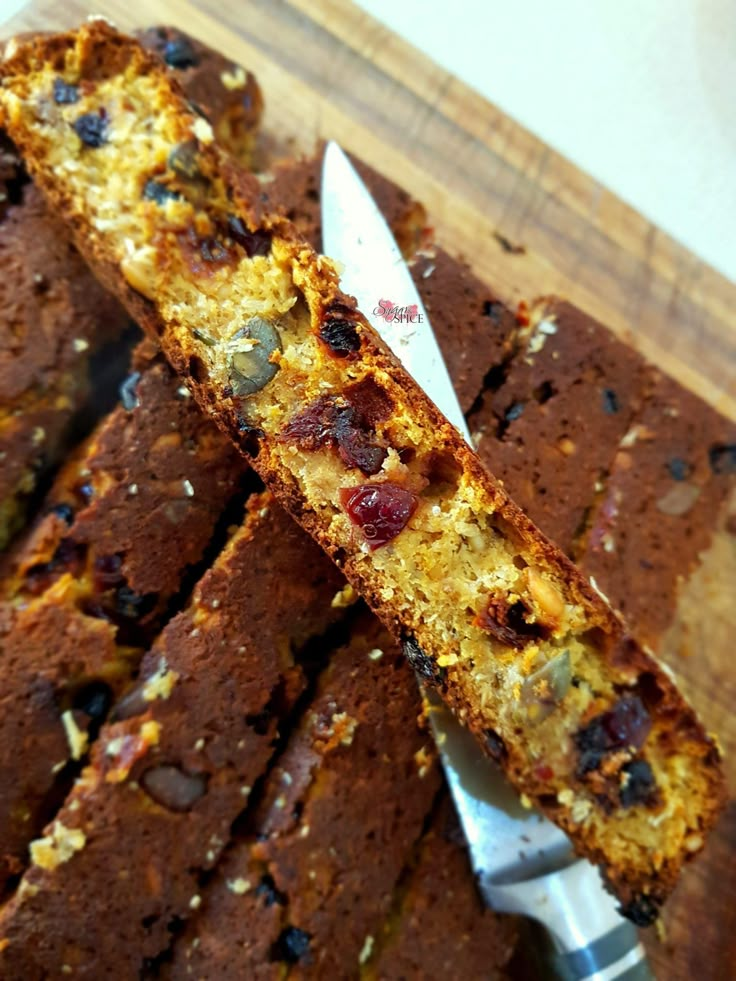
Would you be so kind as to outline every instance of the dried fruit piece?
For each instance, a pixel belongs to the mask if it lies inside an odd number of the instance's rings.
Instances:
[[[159,205],[163,205],[168,200],[178,200],[182,197],[179,193],[161,182],[153,179],[149,179],[144,186],[143,193],[143,198],[154,202]]]
[[[371,550],[375,550],[393,540],[406,526],[417,507],[418,499],[412,492],[396,484],[387,482],[378,484],[367,484],[352,488],[342,488],[340,492],[341,503],[351,520],[361,531]]]
[[[645,759],[635,759],[625,765],[621,770],[624,780],[620,793],[620,802],[622,807],[626,808],[640,804],[651,805],[658,801],[658,796],[655,778],[650,764]]]
[[[166,64],[173,68],[180,69],[195,67],[199,64],[199,60],[193,47],[189,40],[182,36],[169,39],[164,46],[163,55]]]
[[[154,801],[169,810],[177,812],[187,811],[205,794],[207,785],[206,776],[199,774],[190,774],[173,765],[162,764],[151,768],[145,771],[142,776],[140,782],[144,789]]]
[[[367,476],[373,476],[379,472],[387,455],[387,449],[375,441],[375,436],[368,418],[354,406],[342,398],[324,395],[301,413],[285,428],[282,438],[285,442],[295,441],[302,449],[313,452],[326,446],[335,446],[347,466],[358,468]],[[376,408],[376,404],[368,402],[368,412]]]
[[[107,118],[105,110],[101,108],[95,112],[86,113],[80,116],[72,123],[72,127],[75,131],[83,144],[91,148],[99,148],[107,142]]]
[[[736,444],[715,444],[709,448],[709,460],[712,471],[717,474],[732,474],[736,473]]]
[[[570,688],[571,678],[571,664],[569,651],[565,650],[553,658],[526,679],[522,687],[521,702],[525,706],[528,719],[534,726],[551,715],[564,698]]]
[[[58,77],[54,80],[53,87],[53,94],[54,102],[59,105],[72,104],[78,102],[79,98],[78,86],[66,83],[62,78]]]
[[[484,610],[477,614],[474,621],[475,625],[487,631],[502,643],[519,651],[532,641],[545,637],[549,630],[541,623],[528,621],[529,611],[521,600],[515,600],[511,604],[505,596],[496,594],[490,596]]]
[[[296,963],[309,952],[311,935],[297,927],[289,926],[282,931],[273,946],[271,956],[273,960],[280,960],[292,964]]]
[[[244,349],[233,354],[231,361],[230,380],[234,395],[241,396],[251,395],[261,390],[276,374],[280,367],[270,359],[274,353],[283,350],[280,334],[271,323],[260,317],[254,317],[234,336],[233,341],[244,341]]]
[[[361,341],[355,322],[347,319],[329,319],[320,324],[319,337],[329,349],[333,355],[343,358],[348,358],[360,349]]]
[[[608,711],[596,716],[574,736],[574,740],[580,755],[577,770],[578,776],[582,776],[591,771],[598,769],[605,756],[613,752],[624,749],[639,749],[644,743],[651,728],[651,719],[639,696],[628,696],[621,699]]]
[[[227,232],[232,239],[243,248],[249,258],[267,255],[271,247],[271,236],[269,232],[261,229],[254,232],[249,231],[240,217],[235,215],[229,215],[227,221]]]
[[[199,168],[198,149],[196,140],[191,140],[176,145],[170,152],[168,158],[168,166],[177,174],[189,180],[193,180],[201,177]]]

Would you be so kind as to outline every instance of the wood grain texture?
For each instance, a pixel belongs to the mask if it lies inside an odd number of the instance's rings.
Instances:
[[[110,0],[33,0],[1,33],[72,27],[91,12],[104,14],[124,29],[156,23],[175,23],[254,71],[266,95],[265,129],[273,136],[269,144],[285,153],[311,150],[319,137],[332,137],[425,202],[441,244],[464,258],[509,304],[544,293],[561,293],[586,309],[673,376],[731,417],[736,419],[736,287],[478,95],[352,4],[339,0],[252,0],[227,5],[211,0],[152,0],[144,6]],[[736,961],[736,808],[732,805],[701,859],[688,869],[665,913],[665,942],[650,931],[646,941],[659,981],[717,981],[731,977]],[[736,629],[736,602],[726,583],[736,584],[736,556],[731,535],[715,541],[698,580],[691,584],[668,644],[671,656],[695,705],[718,732],[731,759],[726,763],[732,788],[736,782],[736,678],[731,651]],[[498,235],[526,249],[516,254],[505,250]]]

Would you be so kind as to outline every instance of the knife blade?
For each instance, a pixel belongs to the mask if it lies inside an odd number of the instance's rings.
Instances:
[[[647,978],[651,977],[634,928],[617,914],[614,900],[604,891],[597,871],[585,861],[576,860],[568,837],[542,815],[522,807],[518,797],[472,737],[435,698],[430,697],[432,727],[448,783],[467,840],[471,862],[487,902],[498,909],[533,916],[549,930],[552,938],[552,972],[567,978]],[[336,142],[329,142],[325,149],[321,190],[323,251],[341,264],[341,288],[356,297],[361,310],[413,377],[470,444],[470,436],[442,354],[414,281],[392,234],[366,186]]]

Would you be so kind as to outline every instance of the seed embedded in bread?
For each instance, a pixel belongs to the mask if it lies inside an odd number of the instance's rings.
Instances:
[[[410,647],[413,663],[422,663],[456,714],[490,750],[487,733],[503,745],[502,762],[517,788],[568,831],[580,852],[599,864],[627,913],[640,920],[653,915],[674,884],[691,842],[712,824],[724,798],[718,751],[661,667],[629,636],[616,616],[560,552],[534,528],[381,342],[339,286],[335,266],[310,248],[281,217],[264,213],[260,185],[197,133],[197,117],[164,72],[134,43],[100,22],[20,49],[2,68],[0,113],[50,200],[73,226],[79,246],[100,275],[158,341],[199,402],[231,436],[286,507],[327,550],[383,619]],[[256,318],[277,331],[281,343],[263,361],[277,370],[254,391],[239,395],[233,383],[233,354],[244,326]],[[290,427],[306,413],[321,416],[326,395],[334,399],[335,413],[350,405],[355,388],[370,387],[389,411],[365,414],[358,433],[335,434],[334,421],[301,440]],[[80,113],[106,112],[106,143],[83,147],[70,124]],[[649,766],[654,784],[643,800],[624,807],[620,794],[635,761],[640,778]],[[169,164],[173,148],[196,141],[196,188]],[[83,98],[73,107],[49,104],[53,81],[60,73],[67,85],[85,81]],[[141,193],[149,180],[161,180],[180,195],[161,206]],[[143,295],[123,274],[127,256],[146,257]],[[366,473],[351,447],[381,449],[380,469]],[[239,223],[264,244],[258,251],[247,249],[233,232]],[[366,454],[372,470],[378,457]]]

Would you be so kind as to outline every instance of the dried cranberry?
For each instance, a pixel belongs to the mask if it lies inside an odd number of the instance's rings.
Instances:
[[[240,217],[236,215],[229,215],[227,221],[227,232],[232,239],[244,249],[249,258],[267,255],[271,247],[271,233],[260,229],[253,232],[249,231]]]
[[[636,759],[624,765],[621,772],[626,775],[627,779],[620,792],[621,807],[627,808],[639,804],[653,804],[658,798],[656,782],[650,765],[645,759]]]
[[[319,334],[320,338],[335,356],[343,358],[352,356],[360,349],[361,340],[354,321],[345,319],[331,319],[323,322],[320,327]]]
[[[293,964],[297,963],[304,956],[309,953],[311,936],[306,932],[296,927],[289,926],[282,930],[279,936],[273,945],[271,952],[271,959],[283,961]]]
[[[173,765],[159,765],[146,770],[139,781],[147,794],[157,803],[169,810],[176,812],[188,811],[205,794],[207,787],[207,777],[202,774],[190,774]]]
[[[676,481],[685,481],[692,474],[692,466],[685,460],[678,457],[674,457],[668,461],[667,468],[672,479]]]
[[[53,88],[53,94],[54,102],[59,105],[78,103],[79,97],[78,87],[72,84],[68,84],[62,78],[58,77],[54,79]]]
[[[120,555],[115,554],[99,556],[94,560],[93,575],[94,588],[99,592],[103,592],[116,587],[124,581],[124,577],[122,571],[122,559]]]
[[[379,473],[387,454],[386,448],[373,441],[368,422],[355,407],[334,396],[324,396],[303,411],[285,427],[282,437],[284,441],[295,441],[301,448],[312,452],[329,445],[336,447],[342,460],[350,467],[359,468],[367,477]]]
[[[709,460],[712,471],[717,474],[732,474],[736,473],[736,444],[715,444],[709,448]]]
[[[414,493],[396,484],[386,482],[378,484],[367,484],[352,488],[341,488],[340,493],[340,500],[350,519],[362,532],[372,551],[393,540],[406,526],[417,507],[418,499]]]
[[[143,193],[143,198],[154,202],[159,205],[163,205],[167,200],[181,200],[181,195],[173,189],[162,183],[153,179],[149,179],[144,186]]]
[[[611,752],[630,747],[637,749],[643,745],[651,728],[651,719],[639,696],[628,696],[621,699],[608,711],[596,716],[573,737],[580,755],[577,771],[580,776],[598,768],[604,757]]]
[[[72,127],[84,145],[93,148],[99,148],[107,142],[107,117],[104,109],[100,109],[96,112],[92,112],[81,115],[72,123]]]
[[[604,412],[608,414],[615,414],[619,412],[620,406],[616,392],[612,389],[607,388],[602,391],[602,402]]]
[[[167,65],[180,70],[186,68],[195,67],[200,63],[193,46],[190,41],[183,36],[175,36],[166,42],[163,51],[163,56]]]

